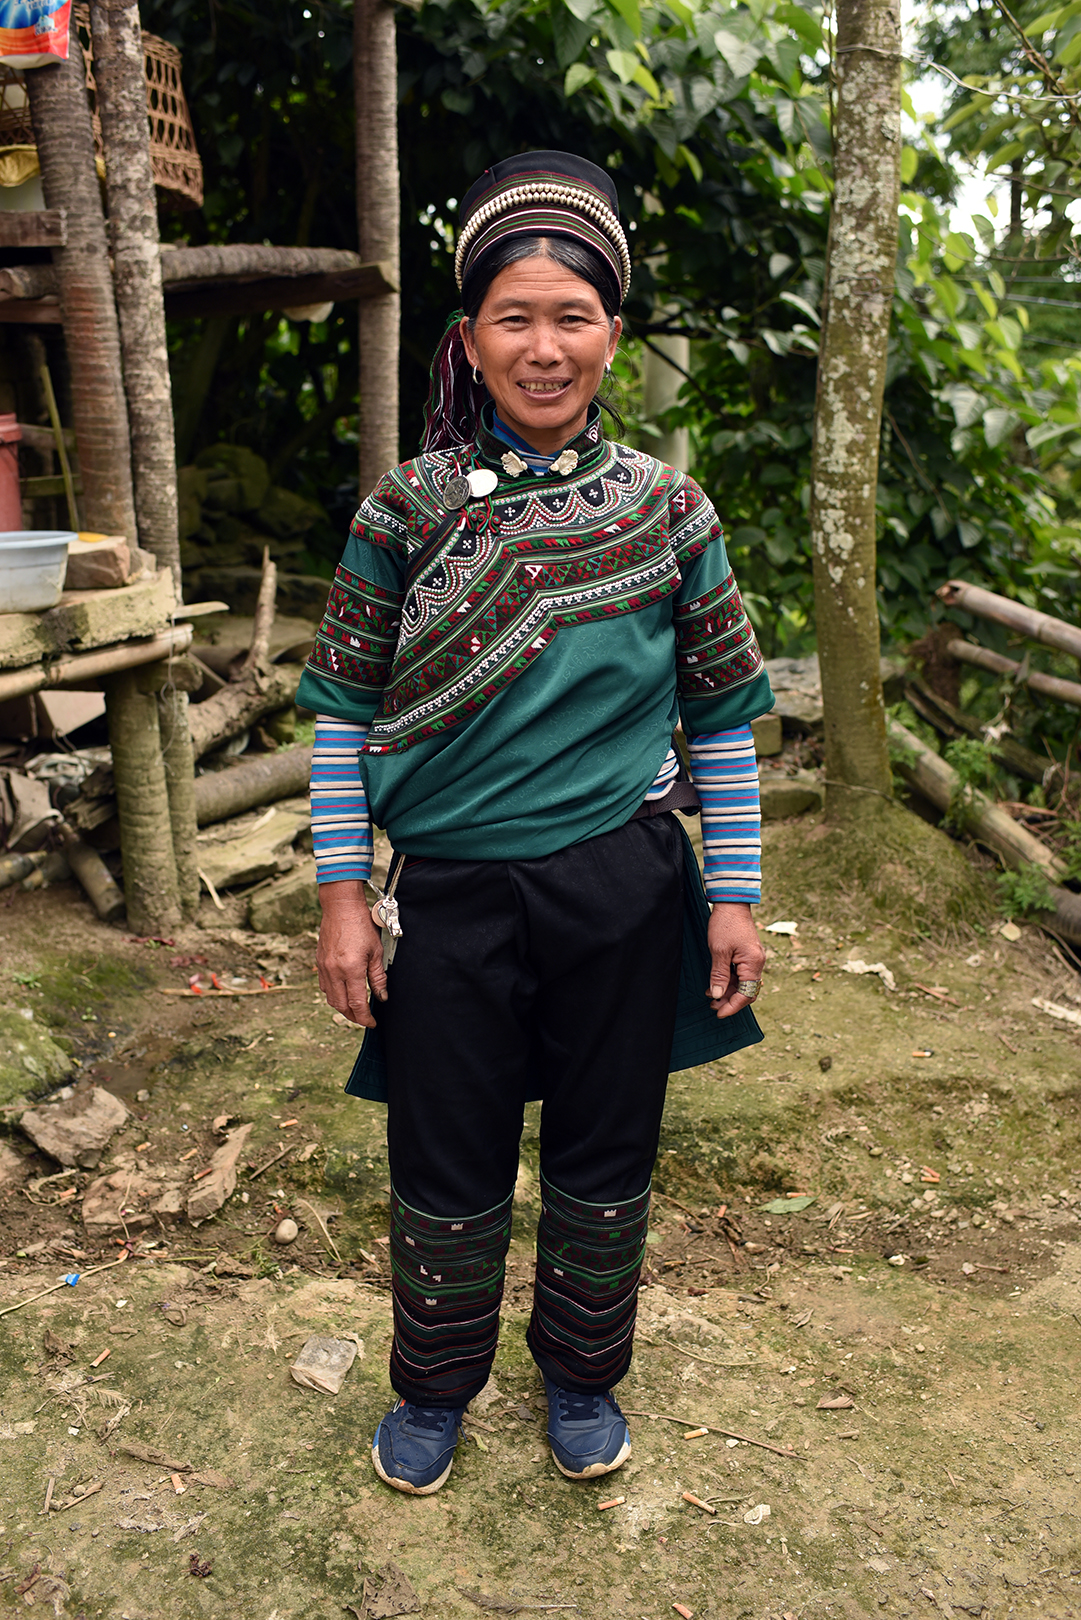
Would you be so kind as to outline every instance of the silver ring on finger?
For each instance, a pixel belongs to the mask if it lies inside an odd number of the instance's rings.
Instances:
[[[737,993],[745,997],[752,1002],[759,996],[762,988],[762,980],[757,978],[752,980],[742,980],[737,982]]]

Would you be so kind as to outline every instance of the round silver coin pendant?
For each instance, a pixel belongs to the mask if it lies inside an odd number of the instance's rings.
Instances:
[[[470,498],[472,493],[468,476],[459,475],[451,478],[447,483],[444,489],[444,503],[448,510],[455,510],[463,507]]]

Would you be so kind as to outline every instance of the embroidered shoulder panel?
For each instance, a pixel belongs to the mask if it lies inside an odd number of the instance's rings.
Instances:
[[[352,572],[342,564],[337,569],[308,666],[318,674],[361,693],[381,695],[390,674],[401,618],[401,593],[388,591]],[[352,532],[358,533],[359,513]]]
[[[677,680],[679,692],[684,698],[709,697],[737,689],[755,679],[763,670],[763,660],[754,631],[746,614],[733,574],[729,572],[727,577],[705,594],[676,607],[675,614]]]

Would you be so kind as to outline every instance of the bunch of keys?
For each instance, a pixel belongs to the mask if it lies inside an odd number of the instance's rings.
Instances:
[[[404,857],[399,857],[397,867],[385,892],[376,890],[378,898],[372,909],[372,918],[380,928],[383,951],[383,968],[388,970],[393,961],[398,941],[403,935],[395,892],[404,862]]]

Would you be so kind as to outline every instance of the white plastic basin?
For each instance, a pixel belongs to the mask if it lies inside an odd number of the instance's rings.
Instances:
[[[78,537],[72,531],[17,531],[0,533],[0,613],[40,611],[56,605],[61,595],[67,562],[68,545]]]

